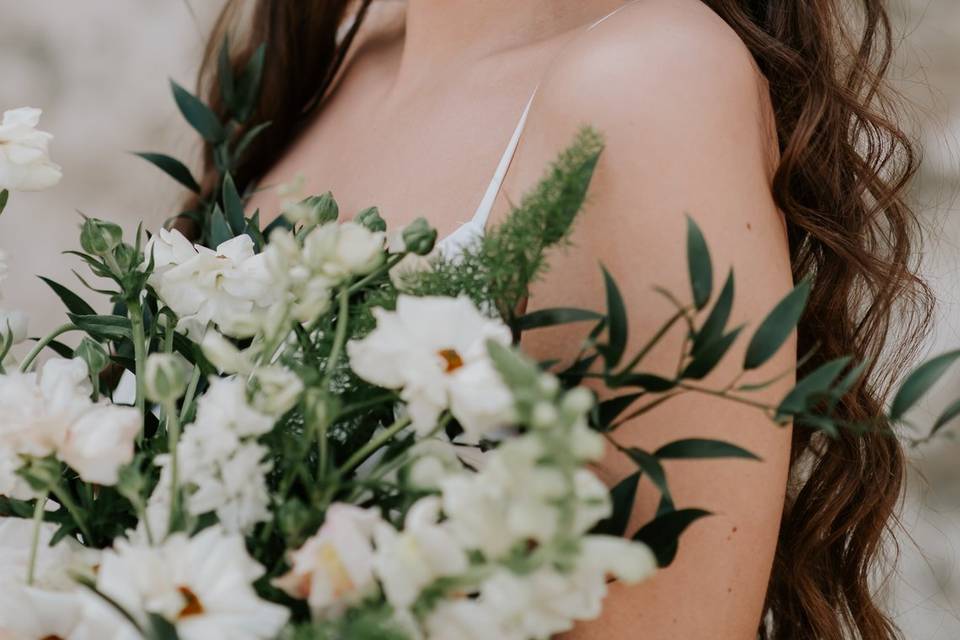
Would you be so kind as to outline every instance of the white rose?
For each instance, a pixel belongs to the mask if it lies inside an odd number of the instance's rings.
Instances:
[[[352,274],[357,275],[367,275],[380,266],[384,258],[385,234],[381,232],[373,232],[359,224],[351,222],[340,224],[336,247],[336,261]]]
[[[26,314],[21,311],[15,310],[8,311],[0,308],[0,340],[5,339],[8,331],[12,334],[14,345],[20,344],[26,340],[28,336],[29,318]]]
[[[0,190],[23,191],[39,191],[52,187],[58,183],[62,176],[61,168],[50,161],[48,149],[51,134],[37,130],[42,110],[30,108],[21,108],[5,112],[0,127]]]
[[[101,405],[86,413],[69,428],[64,444],[60,448],[59,457],[79,474],[84,481],[97,484],[109,486],[116,484],[120,467],[130,463],[134,455],[134,441],[141,428],[140,415],[136,409],[109,405]]]

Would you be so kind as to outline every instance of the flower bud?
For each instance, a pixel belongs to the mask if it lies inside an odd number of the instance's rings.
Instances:
[[[574,415],[583,415],[593,408],[595,402],[593,393],[584,387],[578,387],[567,392],[563,399],[562,404],[563,410]]]
[[[165,404],[174,402],[180,398],[186,390],[188,379],[186,368],[181,357],[173,354],[157,353],[149,356],[146,363],[145,382],[146,397],[153,402]]]
[[[290,221],[296,223],[313,223],[321,225],[336,221],[339,216],[339,207],[332,194],[328,192],[320,196],[312,196],[285,208],[284,215]]]
[[[0,345],[2,345],[9,335],[12,336],[12,345],[16,345],[26,341],[28,334],[29,318],[24,312],[17,310],[8,310],[0,309]]]
[[[433,249],[437,240],[437,233],[436,229],[432,228],[424,218],[419,218],[403,229],[403,241],[407,251],[417,255],[428,255]]]
[[[82,359],[86,363],[91,376],[97,376],[104,370],[109,362],[109,357],[106,351],[100,343],[86,336],[74,352],[74,357]]]
[[[114,250],[122,241],[122,230],[118,225],[93,218],[85,220],[81,230],[81,246],[85,252],[99,256],[105,256]]]
[[[370,207],[357,214],[354,221],[374,232],[385,232],[387,228],[387,224],[381,216],[378,207]]]

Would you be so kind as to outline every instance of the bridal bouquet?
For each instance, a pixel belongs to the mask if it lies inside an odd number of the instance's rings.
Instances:
[[[701,439],[676,441],[651,452],[618,441],[617,427],[684,393],[708,393],[755,405],[777,424],[792,422],[831,433],[850,427],[831,417],[831,409],[863,372],[847,360],[830,362],[806,376],[780,404],[767,407],[747,396],[773,383],[702,385],[744,329],[727,327],[734,296],[733,275],[717,293],[706,241],[692,220],[687,234],[690,291],[670,294],[678,310],[638,353],[627,353],[628,319],[614,279],[606,274],[607,310],[553,309],[518,315],[528,285],[546,270],[548,250],[566,245],[603,145],[598,136],[586,129],[504,223],[457,257],[435,251],[437,233],[425,220],[391,231],[374,208],[343,219],[331,194],[290,200],[280,220],[261,231],[259,212],[249,217],[230,173],[253,133],[239,134],[257,74],[255,59],[247,76],[233,79],[231,120],[222,123],[200,100],[175,85],[175,98],[188,121],[213,145],[222,180],[189,214],[201,231],[193,242],[174,229],[125,238],[118,225],[85,218],[76,255],[90,270],[80,281],[114,303],[114,313],[103,316],[67,286],[45,279],[67,307],[66,322],[17,359],[11,350],[28,336],[26,317],[20,312],[0,311],[0,634],[4,640],[215,639],[543,639],[599,615],[609,581],[642,582],[673,561],[682,531],[709,512],[675,506],[661,462],[674,458],[754,457],[734,444]],[[11,192],[43,188],[59,179],[35,110],[8,111],[0,128],[0,213]],[[803,281],[755,328],[747,349],[743,371],[759,368],[787,341],[804,307],[809,285]],[[586,325],[581,353],[571,362],[534,362],[516,347],[520,334],[567,322]],[[688,329],[677,371],[664,376],[643,369],[647,353],[680,322]],[[637,531],[627,528],[640,476],[646,475],[663,495],[657,515]],[[637,471],[611,490],[590,469],[611,446],[632,459]],[[898,397],[901,414],[927,389],[944,362],[909,379]],[[142,154],[185,186],[201,192],[186,166],[166,155]]]

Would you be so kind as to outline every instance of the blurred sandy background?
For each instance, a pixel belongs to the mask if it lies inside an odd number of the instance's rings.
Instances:
[[[175,207],[180,192],[155,169],[125,152],[132,150],[162,151],[193,159],[194,140],[173,107],[167,77],[192,87],[203,36],[221,0],[170,0],[0,0],[0,110],[28,105],[44,108],[43,128],[56,133],[53,156],[65,168],[64,182],[50,193],[18,195],[0,221],[0,245],[9,255],[12,281],[8,282],[4,304],[30,310],[34,336],[63,322],[61,305],[32,275],[42,274],[72,285],[74,261],[58,253],[77,246],[78,211],[124,223],[129,233],[141,219],[148,228],[156,228]],[[900,42],[895,74],[899,84],[919,108],[915,130],[926,146],[926,158],[916,197],[931,233],[924,257],[925,270],[941,301],[931,352],[960,346],[960,207],[956,198],[960,184],[960,0],[891,0]],[[893,607],[910,640],[954,640],[960,637],[960,444],[947,437],[913,452],[915,462],[901,541],[903,560],[891,587]],[[941,386],[941,397],[957,396],[959,376]],[[928,423],[941,405],[934,401],[916,419]]]

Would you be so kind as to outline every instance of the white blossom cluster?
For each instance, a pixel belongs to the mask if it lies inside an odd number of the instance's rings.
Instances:
[[[196,517],[209,513],[215,513],[220,524],[228,533],[248,533],[254,525],[268,519],[270,498],[265,479],[272,466],[266,458],[270,451],[256,440],[272,429],[276,419],[248,405],[244,381],[237,378],[224,379],[212,378],[207,392],[200,398],[195,422],[187,426],[178,447],[179,481],[186,495],[186,508],[189,514]],[[148,504],[148,526],[153,538],[161,537],[167,533],[171,494],[171,457],[163,454],[155,459],[162,468],[160,481]]]
[[[559,443],[551,429],[563,431],[563,440],[571,443],[578,463],[596,459],[603,451],[602,443],[587,428],[581,412],[590,406],[575,391],[566,402],[567,417],[548,429],[512,439],[488,456],[485,467],[479,472],[449,471],[439,480],[441,494],[420,499],[407,513],[401,529],[391,525],[378,509],[336,503],[327,511],[324,527],[291,557],[292,570],[274,583],[293,597],[306,600],[316,619],[331,619],[381,594],[392,607],[397,625],[414,638],[441,640],[460,638],[483,640],[545,638],[570,629],[576,620],[594,619],[599,613],[610,575],[626,583],[640,582],[653,574],[658,564],[646,545],[608,536],[586,534],[596,523],[610,515],[608,490],[593,474],[581,467],[568,471],[553,462],[551,449]],[[423,613],[421,599],[429,589],[446,581],[448,586],[443,596]]]
[[[15,472],[22,467],[25,458],[43,458],[53,455],[71,467],[87,482],[105,485],[115,485],[119,468],[133,460],[134,441],[141,428],[140,416],[134,409],[91,400],[92,388],[84,360],[51,359],[39,371],[27,373],[13,372],[0,376],[0,494],[26,500],[33,497],[33,492]]]
[[[25,107],[4,112],[0,125],[0,190],[19,191],[39,191],[55,186],[62,178],[61,168],[51,161],[49,155],[49,144],[53,136],[37,129],[42,113],[39,109]]]

